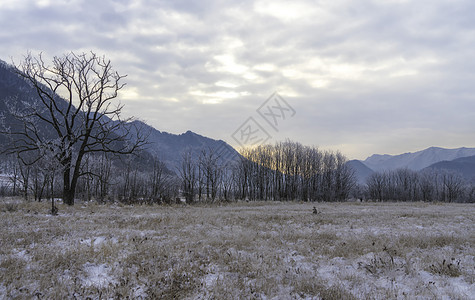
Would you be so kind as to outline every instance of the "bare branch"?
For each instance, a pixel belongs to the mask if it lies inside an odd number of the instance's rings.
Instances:
[[[119,92],[126,84],[121,82],[125,77],[114,71],[110,61],[92,52],[77,54],[72,52],[63,56],[53,57],[51,66],[47,64],[41,54],[36,57],[28,53],[21,64],[17,68],[17,73],[36,91],[37,97],[29,100],[29,104],[17,101],[12,107],[11,114],[23,125],[13,129],[5,130],[14,141],[10,148],[10,152],[16,152],[20,155],[31,154],[41,155],[42,149],[48,149],[53,153],[52,157],[57,160],[62,167],[64,184],[63,195],[65,202],[72,204],[78,178],[88,174],[81,171],[84,156],[88,153],[110,153],[118,155],[134,153],[146,144],[146,136],[127,119],[121,120],[122,104],[115,105],[111,102],[117,97]]]

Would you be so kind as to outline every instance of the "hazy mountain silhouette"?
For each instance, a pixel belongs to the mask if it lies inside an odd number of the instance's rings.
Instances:
[[[1,121],[7,126],[15,128],[19,125],[16,119],[10,114],[7,106],[9,101],[14,101],[19,103],[24,102],[29,102],[32,97],[36,97],[35,92],[23,78],[16,74],[14,68],[0,59],[0,107]],[[0,140],[3,144],[6,141],[5,136],[0,136]]]
[[[462,176],[466,179],[470,181],[475,180],[475,155],[471,156],[459,158],[449,161],[444,161],[438,162],[426,168],[426,169],[443,170],[460,174]]]
[[[133,121],[135,127],[148,134],[148,144],[145,150],[165,163],[170,170],[177,171],[181,166],[182,159],[184,153],[190,151],[193,157],[197,162],[202,151],[206,152],[211,151],[217,156],[221,165],[236,161],[240,156],[236,150],[228,144],[221,140],[216,140],[200,135],[189,130],[181,134],[174,134],[162,132],[143,122],[139,121]]]
[[[365,164],[358,160],[351,160],[347,162],[347,165],[353,169],[355,173],[354,172],[355,176],[356,179],[359,184],[365,184],[367,179],[370,175],[374,173],[374,171],[365,165]]]
[[[454,149],[449,149],[437,147],[432,147],[413,153],[406,153],[398,155],[384,155],[374,154],[362,162],[371,169],[375,171],[393,170],[401,168],[406,168],[418,171],[438,162],[444,161],[448,161],[463,157],[466,157],[475,155],[475,148],[465,148],[465,147]]]

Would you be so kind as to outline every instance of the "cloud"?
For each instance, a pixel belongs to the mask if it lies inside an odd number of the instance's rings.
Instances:
[[[232,142],[230,136],[274,91],[278,91],[297,111],[297,116],[273,133],[274,139],[295,138],[305,143],[345,149],[347,156],[361,158],[372,153],[415,150],[433,145],[454,146],[475,146],[471,129],[475,127],[474,111],[475,21],[471,15],[475,8],[475,3],[468,1],[357,1],[270,1],[266,0],[233,2],[221,0],[189,1],[113,0],[95,2],[78,0],[62,1],[6,1],[0,9],[1,42],[0,59],[19,61],[28,50],[53,55],[71,51],[95,51],[108,57],[120,73],[127,74],[127,87],[121,97],[127,114],[134,114],[161,130],[179,133],[191,129],[202,134]]]

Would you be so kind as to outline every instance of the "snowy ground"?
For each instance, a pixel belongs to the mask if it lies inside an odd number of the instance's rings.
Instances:
[[[59,216],[48,216],[48,204],[11,202],[7,199],[0,200],[0,298],[34,298],[41,299],[88,298],[129,298],[247,299],[475,299],[475,204],[433,204],[318,203],[314,204],[286,203],[241,203],[224,206],[130,206],[81,204],[71,207],[60,205]],[[318,214],[312,213],[313,205],[317,208]]]

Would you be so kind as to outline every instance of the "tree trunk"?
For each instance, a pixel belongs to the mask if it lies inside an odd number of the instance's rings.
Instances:
[[[66,189],[66,186],[63,190],[63,202],[66,204],[71,206],[74,205],[75,188],[70,187],[69,189]]]

